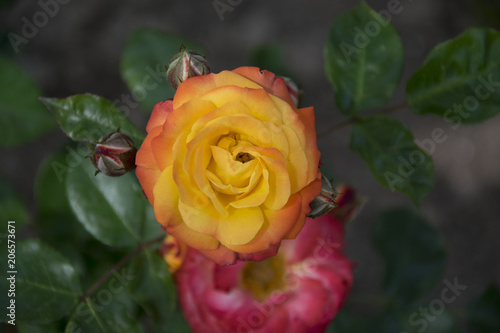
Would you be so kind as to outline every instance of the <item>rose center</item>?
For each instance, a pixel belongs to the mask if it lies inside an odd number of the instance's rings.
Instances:
[[[236,157],[236,161],[241,161],[239,162],[245,163],[249,161],[254,159],[254,158],[251,154],[243,152],[239,153],[238,153]]]
[[[285,261],[282,255],[279,254],[275,256],[265,259],[266,260],[256,262],[250,261],[246,263],[241,273],[241,283],[243,288],[251,293],[256,300],[263,301],[265,300],[273,293],[284,289],[285,285]]]

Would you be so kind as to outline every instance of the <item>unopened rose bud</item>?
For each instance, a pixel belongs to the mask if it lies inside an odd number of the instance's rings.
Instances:
[[[135,169],[135,158],[137,150],[132,140],[126,135],[118,132],[114,132],[106,135],[100,139],[99,143],[96,144],[94,151],[90,157],[97,170],[108,176],[116,177],[122,175]]]
[[[167,79],[174,89],[177,89],[180,84],[191,77],[204,75],[210,73],[210,68],[205,56],[195,51],[189,50],[183,47],[180,52],[175,55],[170,61],[167,67]]]
[[[311,210],[307,217],[315,218],[325,214],[329,212],[337,206],[335,199],[338,194],[333,187],[330,181],[322,174],[322,189],[320,195],[315,198],[310,204]]]
[[[294,103],[297,107],[299,106],[300,98],[302,94],[302,92],[299,88],[298,86],[291,78],[287,77],[281,76],[283,79],[287,87],[289,93]]]

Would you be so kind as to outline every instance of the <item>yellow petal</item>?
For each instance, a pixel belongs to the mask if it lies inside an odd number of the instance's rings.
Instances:
[[[154,197],[154,210],[157,221],[164,226],[179,224],[182,220],[179,215],[178,206],[179,197],[178,190],[173,178],[172,171],[172,166],[168,166],[160,175],[153,189]]]
[[[183,220],[186,225],[191,229],[195,231],[212,237],[217,238],[217,235],[216,235],[218,227],[220,214],[210,205],[206,205],[203,209],[201,206],[196,207],[192,206],[180,201],[178,207]]]
[[[225,194],[229,196],[247,193],[251,192],[261,179],[263,168],[261,164],[256,162],[256,166],[253,170],[251,175],[247,181],[249,183],[243,187],[238,187],[234,185],[229,184],[227,185],[222,182],[216,175],[211,172],[207,170],[207,178],[211,183],[215,190],[216,190],[220,193]]]
[[[215,191],[216,191],[223,194],[230,195],[234,195],[241,194],[245,192],[244,188],[237,187],[230,184],[225,183],[216,175],[208,170],[206,172],[206,176],[207,178],[210,182]]]
[[[291,192],[296,193],[305,186],[307,185],[309,169],[309,163],[305,154],[304,150],[304,146],[302,146],[300,138],[294,130],[288,126],[284,124],[283,130],[287,137],[289,146],[289,155],[287,159],[287,168],[291,185]]]
[[[174,164],[176,183],[183,184],[183,186],[195,188],[198,191],[200,191],[210,199],[214,207],[218,210],[220,214],[227,215],[223,203],[221,203],[206,177],[206,170],[211,159],[211,146],[215,145],[220,137],[228,133],[229,129],[224,126],[207,126],[196,135],[187,145],[186,153],[183,161],[176,161]],[[181,191],[181,201],[186,202],[189,198],[189,189],[185,197]],[[185,175],[181,181],[181,175]]]
[[[211,146],[213,159],[211,164],[209,166],[207,171],[217,176],[221,180],[221,184],[227,184],[236,187],[243,187],[248,186],[250,178],[257,164],[257,160],[252,160],[245,163],[235,160],[232,153],[224,149],[217,146]]]
[[[270,193],[269,176],[269,170],[263,169],[262,176],[257,184],[253,190],[247,193],[244,193],[240,196],[234,201],[229,204],[236,209],[242,209],[250,207],[257,207],[263,204],[266,199]]]
[[[233,116],[238,115],[242,117],[251,117],[251,113],[249,109],[243,104],[239,101],[227,101],[226,103],[220,106],[196,120],[193,125],[191,131],[190,135],[188,137],[188,142],[202,129],[207,126],[208,123],[213,120],[225,116]]]
[[[310,166],[308,174],[308,182],[313,180],[313,179],[317,178],[317,172],[316,168],[319,164],[320,157],[320,153],[317,146],[317,139],[315,125],[315,119],[314,110],[311,106],[307,108],[298,109],[297,112],[299,118],[304,125],[305,130],[304,133],[306,140],[304,151],[305,151]]]
[[[251,241],[256,235],[264,222],[264,216],[261,209],[257,207],[241,209],[231,209],[228,217],[221,217],[218,224],[217,237],[224,246],[233,245],[242,245]]]
[[[293,194],[285,206],[279,210],[274,210],[264,209],[263,212],[265,217],[265,221],[258,233],[249,243],[242,245],[231,245],[227,248],[240,253],[253,253],[267,250],[270,246],[270,245],[279,243],[284,236],[286,234],[294,227],[301,212],[301,199],[299,194]]]
[[[232,101],[237,101],[247,107],[253,116],[260,120],[266,121],[270,121],[278,125],[283,123],[282,116],[282,111],[277,106],[275,102],[276,97],[272,98],[268,93],[261,89],[248,89],[239,87],[232,85],[234,86],[225,86],[209,91],[198,98],[212,102],[218,108],[219,108]],[[288,110],[292,110],[289,106]]]
[[[269,177],[268,181],[270,190],[265,202],[266,207],[272,210],[278,210],[282,208],[288,201],[291,194],[291,186],[289,177],[286,166],[284,165],[282,161],[263,156],[261,159],[266,165],[267,169],[269,172]]]
[[[179,200],[178,191],[172,175],[172,166],[162,172],[154,188],[154,210],[157,221],[164,226],[167,232],[192,247],[202,249],[215,249],[219,246],[219,242],[212,237],[195,231],[189,228],[184,222],[178,208]]]

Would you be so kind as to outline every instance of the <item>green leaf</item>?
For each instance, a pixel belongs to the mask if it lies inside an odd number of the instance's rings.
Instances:
[[[471,28],[461,35],[454,39],[443,43],[435,47],[426,60],[422,68],[416,72],[407,84],[407,98],[411,111],[417,114],[436,114],[444,117],[445,121],[459,124],[472,124],[481,122],[496,115],[500,112],[500,57],[500,33],[492,29],[480,28]]]
[[[192,332],[186,320],[182,311],[181,310],[179,305],[178,304],[170,320],[169,327],[170,328],[168,332],[171,333],[185,333]]]
[[[80,148],[75,144],[69,144],[60,152],[44,160],[39,168],[35,180],[35,199],[38,209],[38,215],[34,222],[34,224],[41,239],[45,242],[50,245],[70,259],[80,276],[84,277],[86,271],[83,259],[84,252],[89,249],[87,242],[92,239],[91,235],[85,230],[77,220],[73,213],[66,195],[66,187],[65,183],[66,175],[80,163],[89,163],[84,157],[89,153],[89,149],[82,142]]]
[[[0,55],[0,112],[2,116],[2,120],[0,123],[0,146],[5,147],[18,145],[37,138],[56,127],[56,123],[49,113],[38,99],[41,93],[36,83],[29,77],[12,61]]]
[[[189,49],[204,53],[203,49],[197,45],[183,38],[158,30],[150,28],[141,28],[134,31],[129,38],[122,55],[122,60],[120,69],[122,77],[131,91],[132,95],[127,96],[120,101],[119,107],[126,109],[138,105],[131,100],[134,98],[139,102],[143,110],[150,113],[156,103],[173,98],[175,91],[166,79],[166,67],[173,56],[180,51],[181,44]]]
[[[500,291],[496,286],[490,285],[478,298],[469,305],[468,310],[468,320],[473,327],[478,330],[479,333],[493,333],[500,332],[500,319],[499,315],[500,311]]]
[[[136,246],[141,241],[146,240],[143,236],[144,230],[150,229],[144,225],[153,224],[151,217],[146,208],[149,204],[142,194],[141,189],[134,175],[129,173],[117,178],[98,174],[94,176],[95,170],[90,161],[86,161],[67,175],[66,183],[66,191],[70,205],[77,218],[94,237],[103,243],[111,246],[128,247]],[[155,225],[159,230],[159,224]],[[150,232],[146,235],[151,236]]]
[[[15,268],[17,272],[15,279],[15,291],[16,319],[31,324],[48,324],[61,318],[69,313],[76,304],[81,293],[81,288],[79,280],[74,268],[66,258],[39,240],[33,239],[16,243],[16,263]]]
[[[361,120],[353,126],[351,140],[351,149],[357,152],[367,164],[375,177],[381,184],[389,188],[409,195],[417,206],[432,189],[434,182],[434,172],[432,158],[414,143],[412,133],[399,121],[382,116],[371,116]]]
[[[137,129],[121,111],[109,101],[101,97],[90,94],[83,94],[68,97],[64,99],[48,98],[40,98],[54,115],[62,130],[72,139],[76,141],[97,142],[101,137],[110,132],[115,132],[119,128],[121,132],[129,136],[138,144],[142,143],[145,137],[143,133]]]
[[[133,299],[141,306],[152,322],[155,332],[170,332],[170,323],[176,302],[176,290],[164,260],[157,252],[145,251],[132,262],[132,271],[138,275],[129,286]]]
[[[141,229],[141,237],[143,241],[151,240],[157,238],[161,236],[166,236],[164,229],[161,226],[156,220],[155,214],[153,208],[145,198],[143,201],[146,206],[145,216],[142,222]]]
[[[59,332],[59,331],[56,324],[42,325],[33,326],[22,322],[16,322],[16,326],[19,333],[52,333]]]
[[[35,224],[38,228],[42,238],[50,242],[58,243],[62,241],[67,240],[69,235],[73,240],[89,240],[89,235],[77,221],[73,213],[66,194],[66,175],[72,172],[80,163],[89,163],[87,159],[83,158],[91,151],[84,145],[78,147],[75,145],[71,144],[66,146],[64,150],[44,160],[38,170],[35,181],[35,198],[38,209],[38,217]]]
[[[439,232],[423,219],[408,209],[393,209],[380,214],[373,231],[373,239],[374,245],[385,261],[386,265],[383,286],[385,293],[402,303],[407,304],[418,299],[433,289],[442,278],[446,264],[447,256],[443,240]]]
[[[15,221],[15,225],[18,232],[22,227],[29,219],[29,213],[25,205],[19,197],[16,190],[12,186],[9,182],[2,178],[0,178],[0,223],[2,226],[2,230],[0,230],[0,238],[6,237],[7,227],[7,221]]]
[[[123,292],[116,294],[108,289],[104,288],[97,291],[97,296],[85,299],[85,302],[79,304],[76,309],[66,327],[65,333],[89,332],[96,333],[120,333],[124,332],[131,333],[137,333],[144,332],[138,319],[133,317],[133,313],[128,306],[124,304],[123,299],[130,296]]]
[[[399,82],[402,72],[404,59],[402,43],[397,33],[389,21],[375,12],[363,1],[354,9],[338,18],[332,25],[325,48],[325,63],[326,75],[333,85],[336,92],[335,96],[337,105],[343,114],[354,116],[363,110],[385,105],[392,97]]]

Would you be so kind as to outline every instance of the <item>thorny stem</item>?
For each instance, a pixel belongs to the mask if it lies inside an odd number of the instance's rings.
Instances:
[[[80,298],[80,302],[84,301],[100,288],[114,273],[118,271],[129,262],[129,261],[142,252],[142,251],[150,246],[160,242],[166,237],[162,236],[157,238],[156,238],[144,243],[140,243],[136,249],[129,253],[125,256],[119,261],[109,270],[96,281]]]
[[[358,117],[354,117],[334,125],[328,129],[323,132],[318,134],[318,139],[321,139],[336,131],[354,124],[358,122],[363,118]],[[408,102],[404,102],[395,106],[383,109],[372,114],[370,116],[376,115],[389,114],[404,108],[408,106]]]

